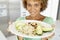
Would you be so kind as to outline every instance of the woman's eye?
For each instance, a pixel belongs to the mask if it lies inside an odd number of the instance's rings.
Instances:
[[[26,4],[29,6],[31,6],[31,4]]]

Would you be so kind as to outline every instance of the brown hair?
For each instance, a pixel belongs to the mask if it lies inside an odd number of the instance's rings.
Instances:
[[[41,1],[41,7],[40,11],[42,11],[46,9],[47,7],[47,1],[49,0],[33,0],[36,1]],[[27,8],[27,0],[23,0],[23,4],[24,8]]]

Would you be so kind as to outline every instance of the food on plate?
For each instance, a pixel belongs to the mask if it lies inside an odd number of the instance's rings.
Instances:
[[[44,27],[41,29],[45,32],[48,32],[53,30],[53,28],[51,27]]]
[[[41,26],[37,26],[36,31],[36,33],[41,35],[43,32],[42,27]]]
[[[40,21],[39,23],[37,22],[25,22],[17,21],[16,23],[15,21],[15,26],[17,31],[27,35],[34,36],[38,36],[43,35],[43,33],[52,31],[54,29],[52,27],[48,27],[41,25]]]
[[[16,24],[15,25],[17,30],[22,30],[20,29],[26,25],[26,24],[19,21],[18,21],[14,23]]]

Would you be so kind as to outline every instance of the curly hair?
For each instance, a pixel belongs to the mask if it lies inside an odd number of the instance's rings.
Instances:
[[[49,0],[33,0],[36,1],[41,1],[41,7],[40,12],[44,11],[47,7],[48,1]],[[23,4],[24,8],[27,8],[27,0],[23,0]]]

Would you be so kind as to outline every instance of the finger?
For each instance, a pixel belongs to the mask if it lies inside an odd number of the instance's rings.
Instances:
[[[55,34],[56,33],[54,33],[50,35],[49,38],[53,37]]]
[[[48,38],[46,37],[44,38],[41,39],[43,40],[48,40]]]
[[[9,25],[12,24],[11,20],[10,22],[9,20]]]

